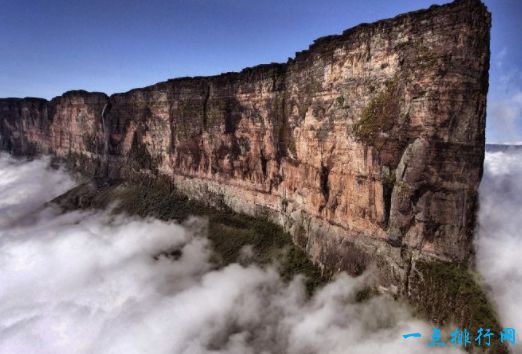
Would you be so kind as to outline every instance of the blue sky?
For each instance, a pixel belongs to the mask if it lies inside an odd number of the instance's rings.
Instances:
[[[362,22],[369,22],[448,1],[402,0],[398,1],[380,0],[285,0],[244,1],[238,0],[151,0],[147,1],[127,0],[92,0],[88,1],[66,0],[45,1],[27,0],[0,0],[0,97],[14,97],[32,96],[50,98],[71,89],[83,89],[110,93],[119,92],[180,76],[210,75],[263,63],[283,62],[297,51],[304,49],[317,37],[338,33]],[[488,142],[522,142],[522,0],[484,0],[493,15],[492,50],[487,138]]]

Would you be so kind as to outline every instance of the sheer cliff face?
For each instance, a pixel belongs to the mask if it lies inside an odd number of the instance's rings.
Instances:
[[[164,175],[190,196],[228,205],[237,211],[266,216],[285,226],[316,261],[330,269],[344,269],[356,274],[372,263],[377,264],[383,284],[405,291],[418,259],[434,258],[463,263],[469,262],[478,187],[482,172],[486,103],[488,83],[490,15],[479,1],[463,0],[371,24],[364,24],[348,30],[341,35],[322,38],[285,64],[265,65],[213,77],[175,79],[148,87],[110,96],[82,91],[72,91],[50,101],[29,98],[0,100],[1,147],[17,154],[50,153],[66,160],[84,172],[103,176],[138,179]]]

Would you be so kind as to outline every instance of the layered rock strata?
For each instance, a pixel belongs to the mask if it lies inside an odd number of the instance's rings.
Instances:
[[[71,91],[49,101],[35,98],[0,99],[0,146],[16,155],[52,154],[87,174],[100,177],[140,180],[167,177],[184,194],[217,205],[223,203],[240,212],[268,218],[289,230],[299,246],[306,250],[313,260],[329,271],[345,270],[356,275],[372,265],[378,270],[380,286],[395,293],[413,297],[422,279],[416,266],[420,261],[440,260],[467,265],[472,259],[472,241],[484,153],[486,99],[488,84],[490,15],[479,0],[458,0],[452,3],[349,29],[339,35],[321,38],[284,64],[268,64],[211,77],[180,78],[110,96],[82,91]]]

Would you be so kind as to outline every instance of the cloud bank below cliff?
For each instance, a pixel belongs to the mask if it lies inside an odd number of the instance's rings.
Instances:
[[[0,195],[2,199],[0,224],[0,353],[163,353],[378,353],[417,353],[427,351],[426,338],[404,340],[400,334],[414,332],[431,333],[431,325],[412,319],[406,309],[380,296],[362,304],[355,302],[355,292],[364,285],[364,277],[356,279],[343,275],[318,292],[312,299],[307,299],[301,279],[296,278],[289,284],[283,283],[275,270],[234,264],[216,271],[208,261],[210,252],[201,219],[192,219],[181,225],[156,220],[112,215],[108,212],[71,212],[62,214],[50,207],[42,208],[42,203],[65,191],[75,183],[63,172],[46,169],[47,161],[19,162],[0,155]],[[163,250],[181,249],[182,255],[177,261],[160,255]],[[437,353],[449,353],[453,348],[438,348]]]
[[[522,149],[486,154],[484,177],[480,187],[481,197],[479,217],[480,225],[478,235],[476,239],[477,255],[477,265],[487,284],[491,286],[493,297],[497,303],[500,316],[504,327],[511,327],[517,329],[522,321],[522,302],[519,297],[522,292],[522,264],[520,260],[520,252],[522,245]],[[522,352],[518,344],[513,349]]]
[[[73,187],[75,183],[71,177],[63,171],[49,168],[49,159],[45,158],[31,161],[17,160],[8,157],[8,155],[0,154],[0,227],[4,227],[13,222],[20,221],[27,221],[22,217],[29,214],[42,206],[47,201],[52,199]]]

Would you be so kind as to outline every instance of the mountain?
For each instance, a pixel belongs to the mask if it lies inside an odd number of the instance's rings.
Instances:
[[[443,323],[450,319],[462,324],[477,318],[470,315],[482,311],[483,295],[467,270],[473,263],[472,241],[475,226],[478,190],[485,151],[485,123],[491,17],[485,6],[479,0],[460,0],[349,29],[340,34],[321,38],[284,64],[267,64],[210,77],[178,78],[111,96],[96,92],[70,91],[49,101],[36,98],[0,98],[0,147],[16,155],[51,154],[87,176],[147,183],[166,180],[185,195],[217,207],[224,204],[235,211],[270,220],[283,226],[312,260],[328,271],[343,270],[355,275],[374,265],[380,289],[409,300],[430,318]],[[468,306],[470,288],[480,298]]]

